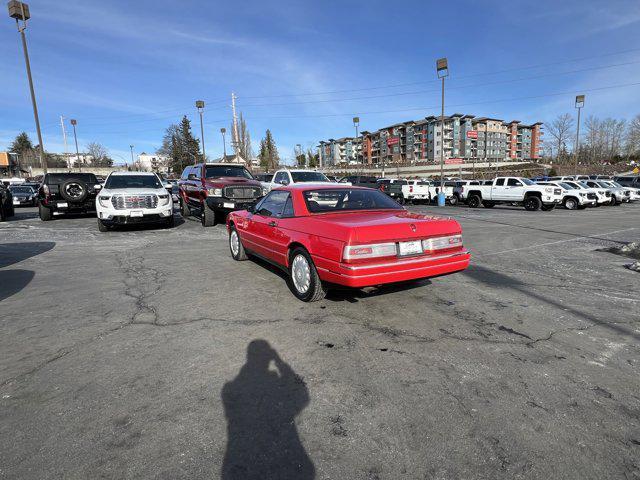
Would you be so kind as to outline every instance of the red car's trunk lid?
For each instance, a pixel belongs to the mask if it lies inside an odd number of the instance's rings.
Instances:
[[[317,221],[326,222],[334,225],[349,232],[347,242],[353,244],[361,244],[420,239],[436,236],[459,233],[461,229],[458,223],[454,220],[446,218],[416,214],[406,211],[395,211],[348,212],[333,214],[325,214],[314,216]]]

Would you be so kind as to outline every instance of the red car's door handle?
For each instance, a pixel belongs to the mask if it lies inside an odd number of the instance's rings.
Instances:
[[[268,226],[274,227],[278,225],[277,224],[275,221],[270,221],[268,224]]]

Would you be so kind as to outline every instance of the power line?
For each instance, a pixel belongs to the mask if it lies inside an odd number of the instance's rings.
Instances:
[[[640,63],[640,60],[602,66],[590,67],[570,71],[550,73],[505,80],[499,80],[491,82],[487,82],[457,86],[451,86],[447,89],[460,89],[473,88],[517,82],[558,76],[617,67],[630,65]],[[240,105],[246,108],[253,107],[276,106],[298,105],[322,103],[329,103],[347,101],[405,96],[417,95],[427,93],[440,92],[439,88],[438,89],[424,90],[408,92],[404,92],[365,96],[337,99],[312,100],[301,102],[269,103],[259,104],[250,104]]]
[[[516,67],[488,72],[481,72],[459,76],[452,77],[452,79],[460,79],[501,74],[515,71],[526,70],[577,62],[599,58],[618,55],[640,51],[640,47],[626,50],[564,60],[540,64],[531,65],[520,67]],[[287,94],[260,96],[240,96],[239,99],[259,99],[274,98],[295,97],[325,95],[341,93],[349,93],[363,91],[377,90],[432,83],[437,83],[438,80],[423,81],[403,83],[382,86],[319,92],[311,92],[292,94]]]
[[[557,96],[568,95],[585,92],[591,92],[619,88],[624,88],[634,86],[639,86],[640,82],[630,83],[591,88],[545,94],[507,98],[455,104],[449,104],[448,108],[469,106],[493,103],[543,98]],[[360,115],[367,115],[391,113],[399,113],[413,111],[424,111],[439,108],[439,104],[434,106],[418,107],[412,107],[399,109],[372,111],[354,111],[341,113],[323,114],[300,115],[268,116],[252,116],[247,118],[251,120],[260,119],[293,118],[313,118],[334,117]]]

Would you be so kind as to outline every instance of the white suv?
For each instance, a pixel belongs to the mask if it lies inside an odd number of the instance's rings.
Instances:
[[[313,170],[295,169],[284,169],[276,171],[269,185],[269,190],[283,186],[300,183],[304,183],[312,185],[315,184],[320,184],[331,183],[331,180],[328,179],[324,173]]]
[[[141,172],[113,172],[107,178],[103,188],[96,197],[96,208],[99,231],[104,232],[114,225],[120,225],[136,223],[159,223],[171,228],[174,224],[172,195],[163,184],[159,177],[155,173]]]
[[[560,188],[562,192],[562,203],[565,208],[571,210],[582,209],[588,207],[596,206],[597,202],[597,194],[594,192],[587,192],[586,190],[582,190],[568,182],[554,181],[537,181],[537,185],[545,185]]]

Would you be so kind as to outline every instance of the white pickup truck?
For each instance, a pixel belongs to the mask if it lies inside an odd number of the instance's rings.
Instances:
[[[561,189],[557,187],[537,185],[529,179],[518,177],[497,177],[488,185],[481,185],[470,187],[467,194],[466,202],[470,208],[476,208],[481,205],[487,208],[491,208],[497,204],[518,204],[524,206],[525,210],[534,211],[539,210],[550,211],[562,202],[563,197]]]
[[[426,202],[430,202],[431,198],[434,196],[432,190],[432,185],[429,181],[423,180],[408,180],[406,184],[402,184],[402,193],[404,200],[414,203]]]

